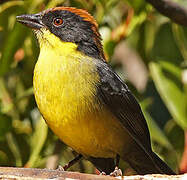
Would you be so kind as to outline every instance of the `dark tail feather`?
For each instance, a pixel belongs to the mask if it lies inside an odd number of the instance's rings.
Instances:
[[[129,155],[126,155],[123,159],[129,163],[129,164],[137,173],[142,175],[147,174],[160,174],[175,175],[176,173],[169,168],[167,164],[160,159],[154,152],[149,152],[149,156],[144,150],[137,149],[139,150],[135,149],[137,150],[133,153],[132,151]]]
[[[92,162],[97,169],[101,172],[105,172],[107,175],[114,171],[115,167],[115,164],[114,159],[110,158],[97,158],[89,157],[88,160]]]

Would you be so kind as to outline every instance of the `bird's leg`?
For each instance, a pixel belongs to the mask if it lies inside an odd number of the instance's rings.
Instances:
[[[116,167],[119,167],[120,156],[117,154],[116,159]]]
[[[102,175],[106,176],[106,173],[104,172],[102,172],[98,175]]]
[[[63,167],[61,166],[58,167],[58,171],[59,170],[65,171],[79,161],[83,156],[80,154],[72,160],[64,166]]]
[[[115,169],[111,174],[110,172],[110,176],[117,177],[118,176],[122,176],[122,172],[121,169],[118,168],[119,166],[120,157],[117,153],[116,160],[116,165]]]

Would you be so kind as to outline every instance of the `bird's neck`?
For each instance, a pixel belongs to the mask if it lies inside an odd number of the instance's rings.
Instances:
[[[53,49],[53,51],[57,51],[59,55],[60,52],[64,54],[62,55],[68,54],[72,54],[72,52],[79,52],[79,53],[92,58],[96,59],[105,60],[104,54],[103,52],[103,48],[100,40],[99,37],[92,36],[94,37],[92,38],[90,38],[89,41],[83,41],[83,40],[76,42],[67,42],[63,41],[48,30],[46,29],[42,29],[39,31],[35,31],[36,33],[37,38],[39,42],[41,51],[48,51],[49,49]]]
[[[82,106],[92,103],[93,97],[96,93],[97,89],[95,85],[99,80],[99,76],[96,72],[96,67],[93,59],[84,55],[80,52],[76,50],[73,44],[69,43],[63,43],[54,50],[53,46],[46,46],[41,49],[38,61],[37,61],[34,72],[34,92],[37,104],[41,112],[49,125],[54,128],[55,125],[53,121],[54,113],[56,117],[66,113],[67,110],[74,112],[75,115],[80,113],[78,110],[82,109]],[[47,106],[48,112],[46,109]],[[72,118],[72,114],[71,117],[67,118]]]
[[[97,42],[97,41],[93,39],[91,40],[89,41],[91,42],[82,41],[77,43],[78,46],[77,49],[79,51],[90,57],[97,59],[105,60],[103,59],[105,59],[102,46],[100,41]]]

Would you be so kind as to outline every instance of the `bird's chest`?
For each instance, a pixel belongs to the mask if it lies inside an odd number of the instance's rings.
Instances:
[[[99,82],[99,76],[91,63],[81,62],[71,58],[70,59],[56,56],[55,54],[51,55],[48,53],[40,57],[35,67],[34,76],[34,93],[37,104],[41,113],[49,126],[58,137],[68,145],[78,152],[85,155],[96,157],[115,157],[116,153],[121,149],[121,151],[128,140],[128,136],[122,127],[119,121],[105,108],[103,104],[100,104],[97,98],[97,85]],[[113,143],[118,140],[117,144]]]
[[[70,58],[66,56],[64,57],[53,54],[53,56],[49,54],[47,55],[40,56],[40,57],[35,67],[34,74],[34,92],[37,104],[41,112],[49,124],[59,123],[63,122],[64,124],[71,119],[77,117],[83,116],[86,110],[89,109],[89,104],[93,103],[96,92],[96,88],[95,84],[97,80],[97,76],[96,73],[91,66],[91,64],[82,62],[79,60],[73,58],[73,56]]]
[[[38,107],[44,118],[49,126],[55,133],[59,137],[67,144],[72,147],[78,151],[89,151],[88,149],[92,150],[93,140],[94,136],[92,133],[99,124],[99,118],[96,118],[100,109],[99,105],[96,101],[95,97],[96,91],[96,87],[95,85],[98,80],[98,77],[94,70],[87,64],[71,59],[69,59],[69,64],[63,61],[63,57],[59,58],[53,56],[53,59],[49,59],[45,57],[40,58],[37,63],[35,67],[34,76],[34,93]],[[99,134],[102,136],[103,132]],[[74,63],[71,61],[75,61]]]

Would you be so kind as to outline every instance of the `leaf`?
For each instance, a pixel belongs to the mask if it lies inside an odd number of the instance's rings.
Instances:
[[[5,154],[6,153],[0,150],[0,164],[2,165],[6,165],[8,161],[8,158],[7,155]]]
[[[18,145],[17,142],[16,138],[14,137],[12,133],[7,133],[6,136],[7,142],[9,147],[15,158],[16,162],[16,166],[22,166],[22,162],[20,150]]]
[[[173,32],[175,39],[180,51],[183,56],[183,57],[186,62],[187,65],[187,36],[185,36],[185,34],[184,29],[180,26],[176,24],[173,24],[172,26]]]
[[[163,146],[164,147],[168,149],[172,150],[173,148],[171,144],[168,139],[164,133],[160,128],[155,121],[150,115],[146,109],[147,107],[146,100],[141,103],[141,105],[146,121],[147,122],[150,133],[151,139],[152,139]]]
[[[146,9],[146,5],[147,5],[145,1],[139,0],[132,0],[134,1],[130,0],[125,0],[125,2],[127,2],[132,6],[135,11],[135,12],[139,13],[140,11],[144,11]]]
[[[34,133],[31,139],[31,147],[32,151],[29,159],[25,166],[26,167],[35,167],[35,163],[37,160],[44,145],[45,141],[47,137],[48,131],[48,127],[42,117],[41,117],[38,122],[36,126],[35,132]]]
[[[24,2],[22,1],[8,1],[10,2],[6,2],[0,6],[0,14],[5,10],[11,7],[15,6],[19,6],[24,4]]]
[[[4,140],[5,136],[5,134],[11,130],[11,127],[12,121],[10,117],[6,115],[2,114],[0,114],[0,141],[3,140]]]
[[[7,73],[14,58],[13,58],[15,53],[18,48],[22,45],[28,31],[21,25],[20,24],[16,24],[13,30],[6,39],[3,47],[3,51],[2,56],[0,60],[0,76],[5,75],[3,74]]]
[[[46,9],[55,7],[61,5],[59,4],[63,4],[65,0],[52,0],[54,1],[49,1],[47,5]]]
[[[136,27],[141,24],[146,20],[147,16],[145,12],[143,12],[138,15],[134,15],[132,20],[129,25],[127,35],[128,36],[132,35],[130,34],[133,33]]]
[[[169,149],[172,149],[172,146],[162,130],[160,128],[152,118],[148,112],[144,111],[144,113],[148,126],[148,127],[150,131],[151,138],[163,146]]]
[[[187,128],[187,115],[186,108],[187,104],[185,94],[183,89],[183,85],[181,82],[181,69],[180,69],[173,64],[169,63],[171,62],[159,61],[161,62],[151,62],[149,66],[152,77],[158,91],[161,97],[165,103],[169,111],[178,125],[185,129]]]
[[[174,148],[174,149],[177,153],[178,159],[179,162],[181,157],[181,156],[184,150],[185,137],[184,136],[184,130],[179,126],[178,125],[175,121],[174,121],[171,120],[166,123],[165,128],[164,128],[168,138],[169,138],[171,143]]]
[[[156,31],[152,49],[150,53],[151,59],[158,60],[158,61],[161,60],[167,61],[171,63],[171,62],[175,64],[179,65],[183,62],[183,58],[179,49],[175,41],[175,37],[174,39],[173,34],[171,27],[172,26],[168,23],[163,23],[165,24],[161,24],[159,28],[157,25],[157,33]]]

